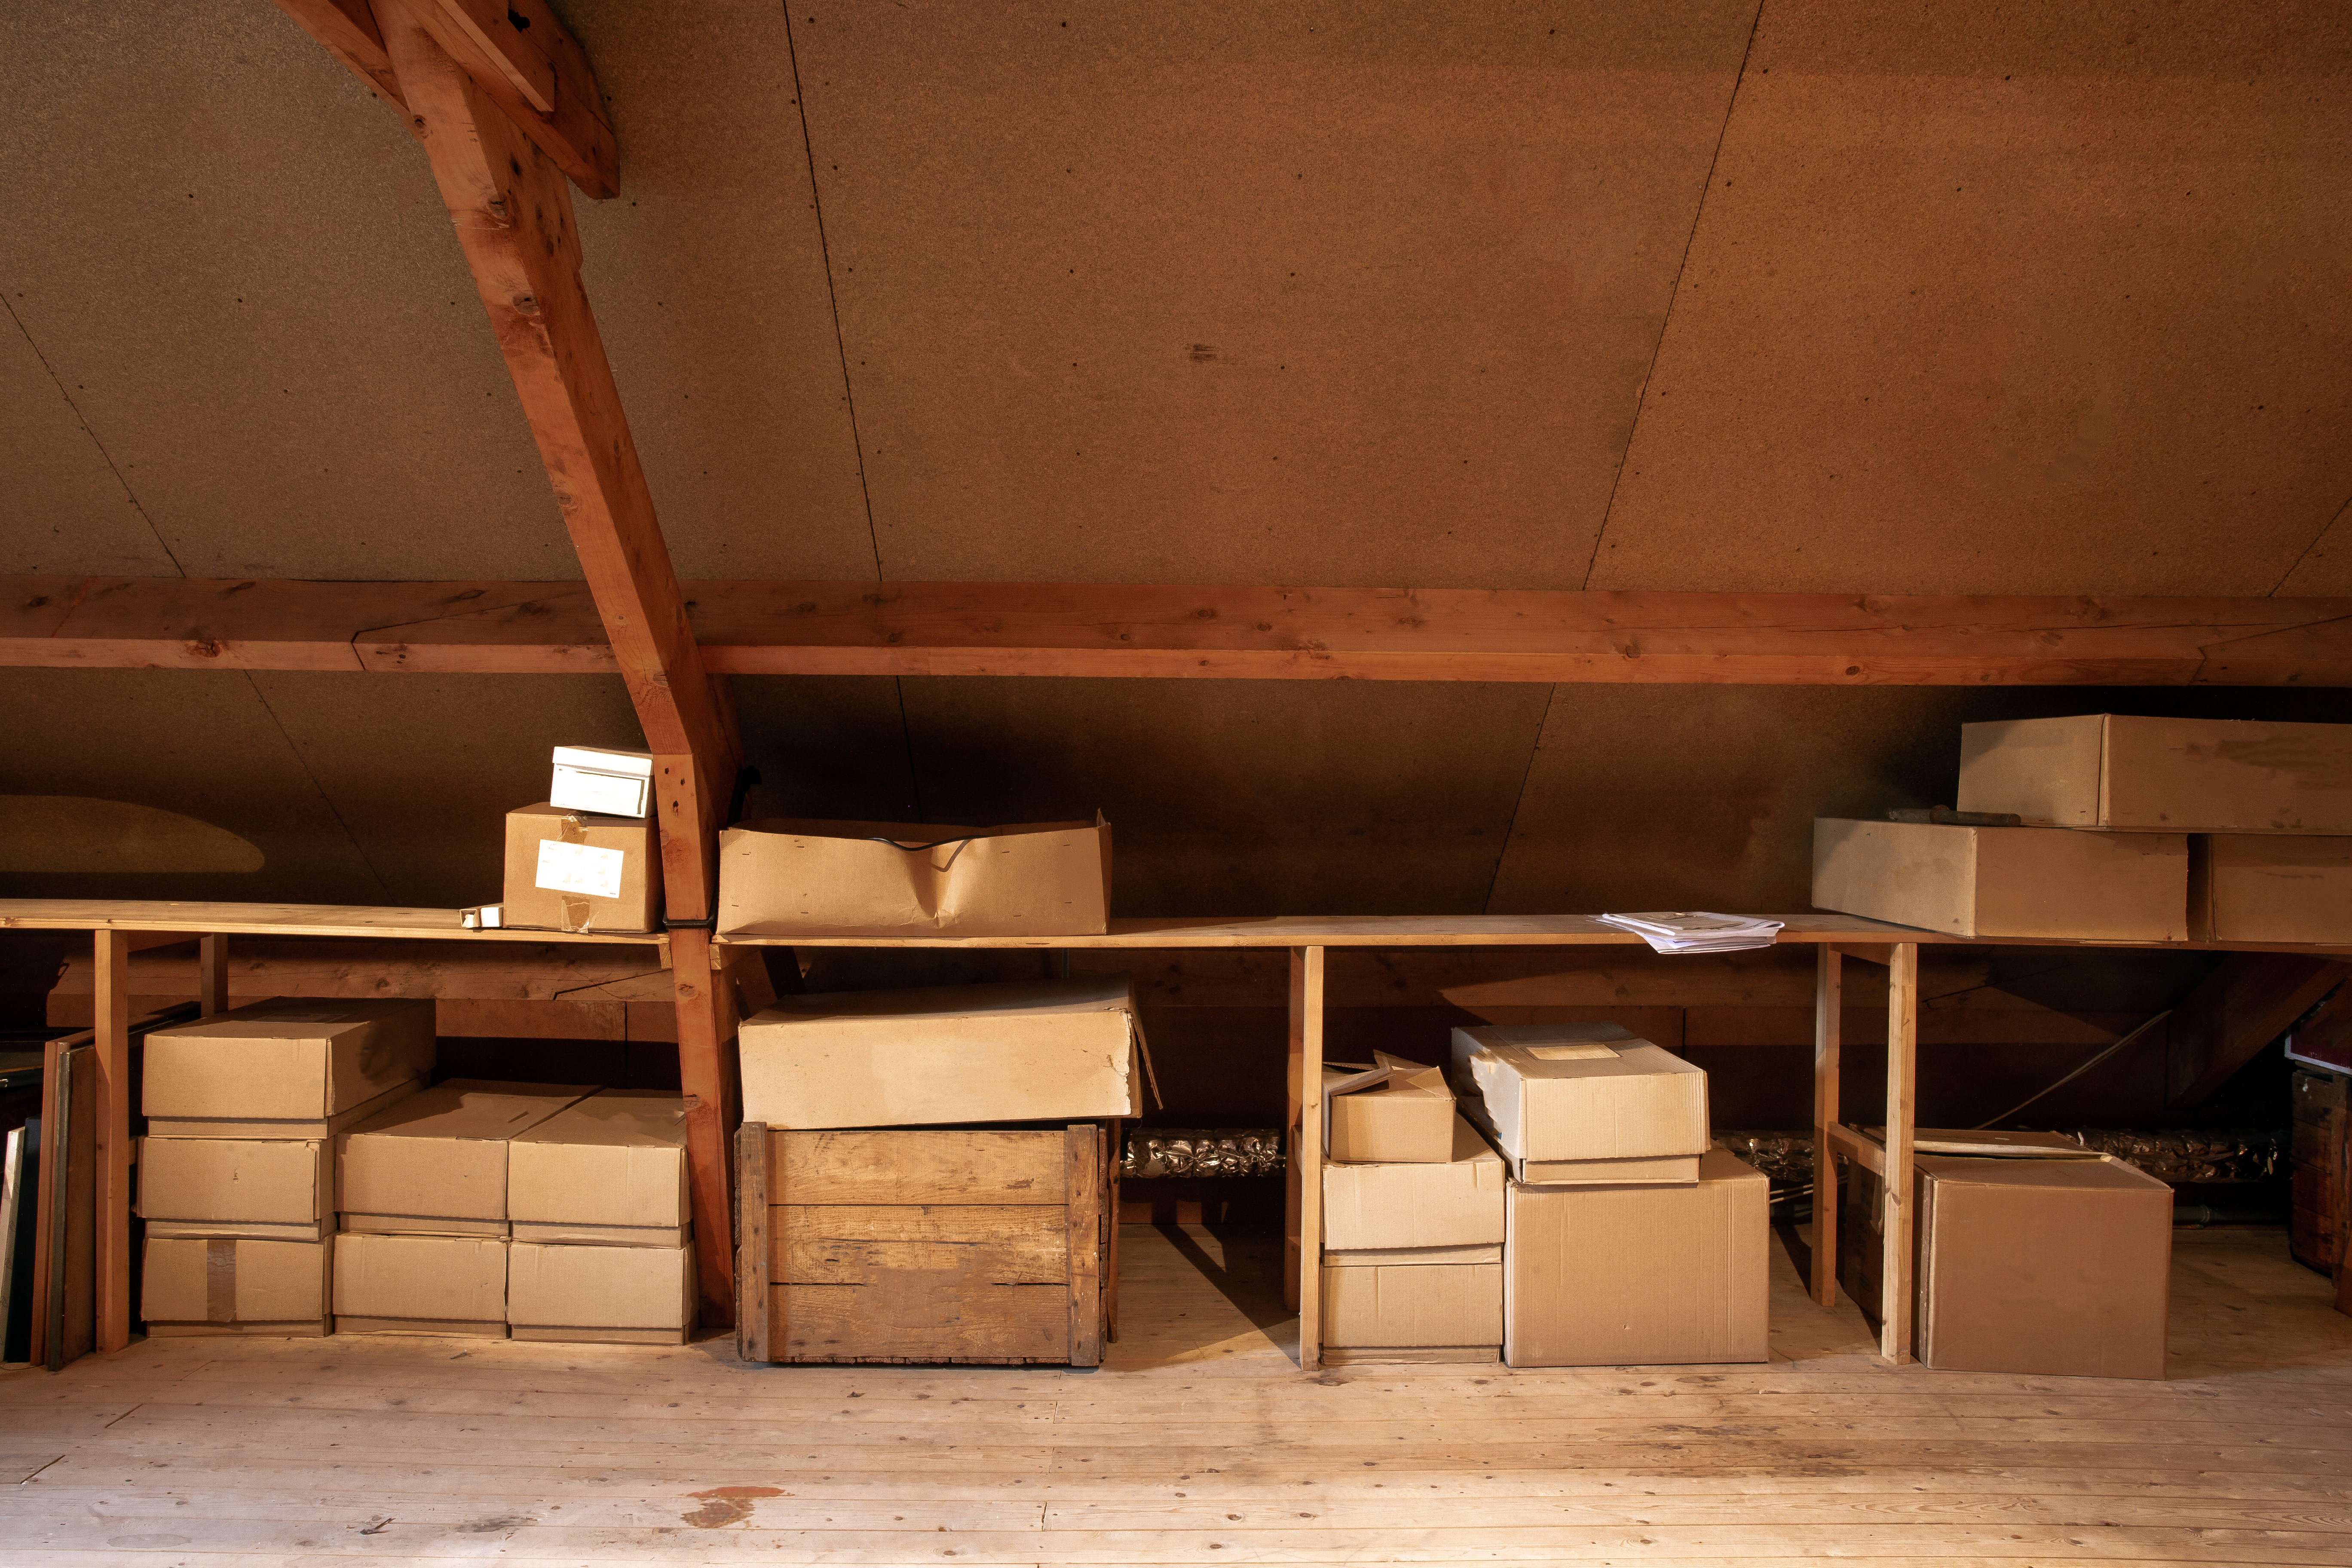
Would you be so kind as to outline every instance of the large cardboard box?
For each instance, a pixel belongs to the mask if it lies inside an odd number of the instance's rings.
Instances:
[[[1617,1365],[1761,1362],[1768,1359],[1769,1183],[1762,1173],[1719,1148],[1702,1159],[1698,1182],[1689,1186],[1559,1187],[1511,1184],[1507,1195],[1505,1359],[1512,1366]]]
[[[767,820],[740,825],[720,834],[719,930],[726,934],[1041,936],[1103,934],[1109,905],[1110,828],[1099,816],[1094,821],[976,827],[923,824]]]
[[[1443,1163],[1327,1163],[1323,1170],[1323,1240],[1328,1252],[1490,1246],[1501,1243],[1505,1235],[1503,1160],[1465,1119],[1453,1115],[1450,1159]]]
[[[152,1032],[145,1037],[142,1105],[155,1136],[315,1140],[331,1136],[420,1088],[431,1074],[436,1055],[435,1006],[430,999],[287,998],[246,1005],[199,1021]]]
[[[689,1200],[685,1157],[685,1108],[681,1095],[659,1090],[606,1089],[579,1101],[512,1138],[509,1144],[508,1211],[513,1241],[676,1249],[688,1241]]]
[[[2352,837],[2271,835],[2200,835],[2190,837],[2189,931],[2192,940],[2266,943],[2338,943],[2352,940]]]
[[[141,1309],[150,1336],[252,1335],[315,1336],[332,1331],[327,1284],[335,1240],[288,1241],[227,1237],[171,1237],[150,1234],[143,1250]]]
[[[2189,858],[2185,835],[2074,831],[1823,818],[1815,821],[1811,900],[1815,907],[1959,936],[2041,937],[2161,942],[2186,940]]]
[[[507,814],[504,889],[499,918],[502,927],[575,931],[636,932],[655,931],[661,921],[661,877],[656,818],[595,815],[540,803]]]
[[[515,1242],[509,1250],[508,1313],[510,1336],[517,1339],[625,1343],[684,1343],[695,1321],[691,1248],[677,1247],[548,1245]]]
[[[1392,1361],[1496,1361],[1503,1335],[1504,1268],[1500,1262],[1432,1263],[1416,1259],[1402,1263],[1325,1264],[1320,1274],[1320,1329],[1326,1358],[1334,1363]]]
[[[560,1086],[454,1079],[410,1098],[355,1129],[343,1142],[339,1168],[342,1227],[347,1232],[502,1237],[509,1236],[509,1141],[595,1091],[593,1086]]]
[[[2163,718],[2095,714],[2073,717],[1964,724],[1957,804],[1959,810],[2016,814],[2033,826],[2168,832],[2352,834],[2352,725]]]
[[[398,1332],[506,1338],[506,1302],[509,1243],[484,1237],[350,1234],[340,1235],[334,1242],[333,1298],[339,1332]]]
[[[1482,1026],[1453,1030],[1453,1077],[1464,1112],[1495,1141],[1519,1182],[1536,1184],[1691,1183],[1698,1179],[1698,1160],[1711,1146],[1705,1070],[1613,1024]]]
[[[332,1233],[334,1211],[332,1145],[327,1141],[148,1137],[139,1141],[137,1209],[151,1237],[231,1237],[317,1242]]]
[[[744,1120],[780,1129],[818,1129],[1139,1116],[1148,1059],[1129,978],[1123,975],[1069,981],[788,996],[740,1026],[740,1041]]]
[[[1441,1068],[1412,1063],[1385,1052],[1375,1052],[1375,1063],[1362,1068],[1344,1063],[1326,1068],[1323,1076],[1325,1157],[1336,1161],[1425,1163],[1444,1163],[1453,1156],[1455,1100]]]

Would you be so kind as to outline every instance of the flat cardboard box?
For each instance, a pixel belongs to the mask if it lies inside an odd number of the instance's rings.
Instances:
[[[1659,1183],[1687,1184],[1698,1179],[1698,1160],[1711,1146],[1705,1070],[1613,1024],[1481,1026],[1452,1031],[1452,1074],[1464,1112],[1496,1142],[1518,1182],[1540,1184]]]
[[[1505,1162],[1464,1117],[1453,1115],[1450,1159],[1443,1163],[1326,1163],[1323,1172],[1323,1238],[1326,1247],[1344,1250],[1498,1245],[1504,1238]]]
[[[614,1342],[684,1343],[693,1325],[695,1305],[691,1248],[548,1245],[515,1242],[509,1252],[508,1311],[510,1335],[516,1339]]]
[[[1705,1154],[1694,1186],[1510,1186],[1507,1194],[1505,1359],[1511,1366],[1633,1365],[1762,1362],[1768,1359],[1769,1183],[1763,1174],[1720,1148]]]
[[[742,1118],[781,1129],[866,1128],[949,1123],[1132,1117],[1141,1114],[1149,1060],[1128,975],[1067,981],[786,996],[740,1027]]]
[[[504,889],[499,919],[502,928],[611,932],[654,931],[660,923],[661,875],[656,818],[595,815],[541,803],[507,813]]]
[[[1375,1063],[1360,1068],[1344,1064],[1326,1068],[1323,1076],[1325,1155],[1328,1160],[1372,1163],[1439,1163],[1453,1158],[1455,1099],[1441,1068],[1408,1061],[1385,1052],[1375,1052]]]
[[[1954,935],[2165,942],[2186,940],[2189,857],[2185,835],[2077,831],[2032,827],[1990,827],[1825,818],[1815,821],[1811,900],[1815,907]]]
[[[724,934],[1039,936],[1102,934],[1108,924],[1111,829],[1099,816],[1093,821],[980,827],[922,824],[775,819],[742,824],[720,834],[719,929]]]
[[[503,1239],[441,1236],[343,1234],[334,1241],[333,1296],[339,1332],[394,1332],[506,1338],[506,1304],[509,1244]]]
[[[1959,810],[2016,814],[2033,826],[2169,832],[2352,834],[2352,725],[2163,718],[2096,714],[2072,717],[1964,724],[1957,805]]]
[[[1504,1270],[1502,1263],[1436,1264],[1415,1262],[1397,1265],[1326,1266],[1321,1269],[1320,1310],[1321,1340],[1326,1346],[1358,1350],[1460,1350],[1462,1360],[1490,1359],[1503,1334]]]
[[[504,1237],[509,1233],[508,1202],[509,1139],[538,1125],[594,1090],[593,1086],[562,1086],[454,1079],[416,1095],[356,1128],[343,1142],[340,1164],[341,1206],[344,1231]]]
[[[143,1250],[141,1309],[150,1336],[251,1335],[312,1336],[331,1332],[328,1282],[336,1240],[295,1241],[223,1237],[168,1237],[150,1234]]]
[[[315,1140],[331,1136],[418,1089],[430,1076],[436,1059],[435,1005],[430,999],[283,998],[243,1005],[196,1022],[155,1031],[145,1037],[142,1105],[155,1136]]]
[[[2352,940],[2352,837],[2271,835],[2198,835],[2189,838],[2189,930],[2192,940],[2266,943],[2336,943]]]
[[[146,1222],[147,1236],[153,1237],[231,1237],[318,1242],[332,1232],[334,1212],[332,1144],[327,1141],[148,1137],[139,1140],[137,1214]]]
[[[509,1142],[508,1210],[513,1241],[675,1248],[688,1240],[689,1200],[685,1157],[685,1107],[678,1093],[644,1089],[604,1089],[572,1105]]]

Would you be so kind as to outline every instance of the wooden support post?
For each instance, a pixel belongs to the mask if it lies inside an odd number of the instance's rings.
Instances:
[[[216,934],[199,937],[198,994],[200,1016],[207,1017],[228,1010],[227,936]]]
[[[1835,1178],[1836,1154],[1830,1131],[1839,1123],[1843,990],[1843,955],[1828,943],[1818,948],[1815,1001],[1814,1097],[1814,1172],[1811,1253],[1812,1295],[1820,1306],[1834,1306],[1837,1297],[1838,1184]]]
[[[1915,1111],[1919,948],[1916,942],[1894,943],[1889,968],[1885,1158],[1881,1328],[1882,1357],[1893,1365],[1912,1361],[1914,1194],[1916,1185],[1912,1167]]]
[[[740,1206],[736,1278],[738,1295],[736,1320],[739,1355],[748,1363],[767,1363],[776,1358],[772,1352],[772,1302],[778,1298],[771,1284],[770,1248],[771,1166],[781,1175],[781,1161],[772,1161],[769,1130],[765,1124],[746,1122],[739,1130],[736,1140],[740,1170],[738,1190]]]
[[[127,1348],[131,1333],[131,1168],[129,958],[133,946],[130,932],[101,929],[94,933],[94,1019],[97,1105],[97,1221],[96,1348],[102,1352]]]
[[[690,1204],[696,1237],[698,1286],[704,1324],[722,1328],[734,1321],[734,1238],[730,1229],[730,1131],[737,1119],[736,1019],[730,978],[717,967],[708,931],[680,927],[671,931],[672,983],[677,1022],[681,1087],[686,1107]]]
[[[1319,1366],[1322,1129],[1322,1077],[1325,976],[1325,948],[1315,946],[1289,950],[1289,1101],[1292,1134],[1286,1276],[1299,1315],[1298,1352],[1302,1371]]]

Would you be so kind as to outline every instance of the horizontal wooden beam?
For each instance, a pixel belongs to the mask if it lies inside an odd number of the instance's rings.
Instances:
[[[1080,584],[702,582],[683,584],[703,668],[715,674],[1034,676],[1799,685],[2352,686],[2352,599],[1960,597]],[[575,583],[349,583],[113,578],[0,577],[0,662],[7,665],[612,674],[619,670],[586,584]]]

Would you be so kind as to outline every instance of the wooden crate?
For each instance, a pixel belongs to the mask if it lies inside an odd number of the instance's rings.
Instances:
[[[2352,1125],[2352,1114],[2347,1114],[2347,1078],[2340,1073],[2298,1067],[2292,1079],[2292,1158],[2293,1202],[2290,1239],[2292,1256],[2304,1265],[2332,1276],[2339,1271],[2346,1255],[2346,1198],[2352,1157],[2347,1157],[2347,1125]]]
[[[1117,1205],[1114,1124],[1088,1121],[1051,1128],[783,1131],[747,1122],[739,1132],[739,1346],[746,1361],[786,1363],[952,1363],[1097,1365],[1115,1321]]]

